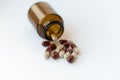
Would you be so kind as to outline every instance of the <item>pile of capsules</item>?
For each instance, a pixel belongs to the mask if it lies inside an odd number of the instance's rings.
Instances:
[[[47,48],[44,54],[45,58],[49,58],[51,56],[53,59],[64,58],[70,63],[74,62],[77,57],[78,54],[79,56],[79,51],[76,45],[77,44],[75,44],[71,41],[70,40],[62,39],[63,40],[49,41],[44,41],[42,42],[42,46],[47,47]]]

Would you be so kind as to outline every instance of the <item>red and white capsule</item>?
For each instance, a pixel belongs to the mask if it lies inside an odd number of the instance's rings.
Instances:
[[[47,47],[50,45],[50,41],[43,41],[42,44],[42,46]]]
[[[65,53],[66,53],[66,48],[64,47],[60,50],[59,55],[59,57],[63,58]]]
[[[71,47],[75,53],[79,54],[79,51],[77,47],[73,42],[71,45]]]
[[[70,52],[66,52],[64,55],[65,60],[66,59],[71,55]]]
[[[77,58],[78,54],[74,52],[70,55],[74,56],[74,58]]]
[[[45,52],[44,56],[46,59],[50,57],[51,50],[52,49],[48,47]]]

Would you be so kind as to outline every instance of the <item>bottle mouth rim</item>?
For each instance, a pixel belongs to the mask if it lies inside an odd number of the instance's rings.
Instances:
[[[64,31],[64,27],[63,23],[62,23],[59,21],[51,21],[53,22],[49,22],[45,25],[43,26],[45,26],[43,32],[45,39],[50,40],[54,40],[52,38],[48,37],[46,33],[50,26],[54,25],[55,24],[61,25],[60,26],[62,30],[61,35],[57,36],[57,39],[61,37]]]

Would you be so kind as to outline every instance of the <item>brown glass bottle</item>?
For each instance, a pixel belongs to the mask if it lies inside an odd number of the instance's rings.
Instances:
[[[49,4],[44,2],[39,2],[35,4],[30,8],[30,9],[28,13],[29,17],[29,18],[33,24],[34,24],[37,31],[40,36],[45,39],[52,40],[58,39],[63,33],[64,31],[63,19],[54,11],[56,10],[53,10]]]

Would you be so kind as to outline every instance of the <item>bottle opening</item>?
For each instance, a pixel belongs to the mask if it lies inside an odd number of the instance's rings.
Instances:
[[[64,29],[63,30],[63,25],[59,22],[57,21],[56,21],[49,23],[46,27],[47,29],[45,31],[45,35],[47,39],[51,40],[55,40],[59,38],[62,34]]]

